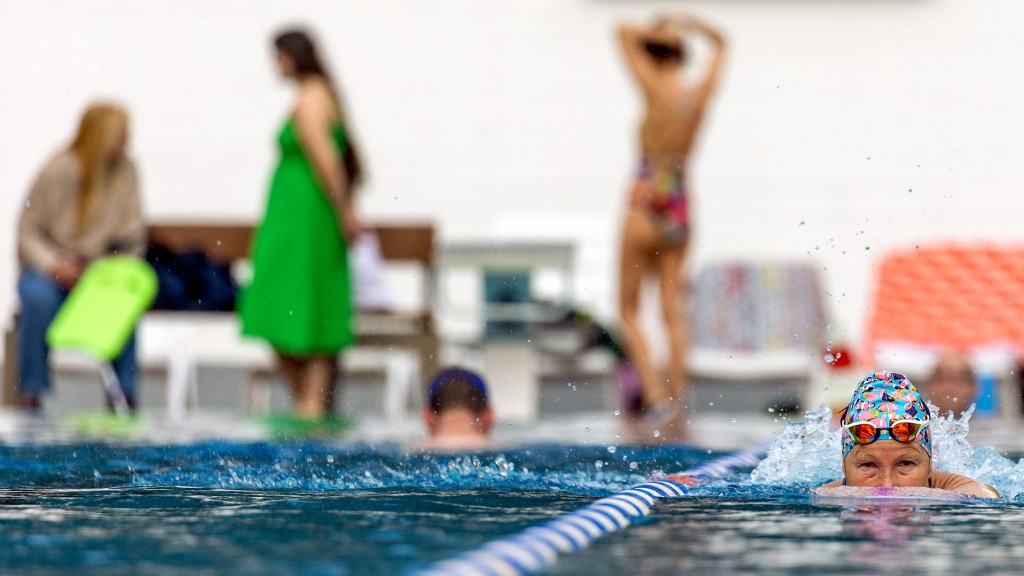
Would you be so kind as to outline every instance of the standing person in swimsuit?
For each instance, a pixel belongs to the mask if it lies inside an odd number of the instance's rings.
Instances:
[[[243,335],[265,339],[276,351],[281,368],[292,385],[295,412],[301,417],[315,419],[325,416],[336,372],[338,352],[354,341],[354,310],[346,246],[360,235],[362,225],[355,211],[352,192],[360,180],[361,170],[338,94],[320,59],[310,36],[296,29],[276,36],[275,43],[279,72],[297,86],[297,103],[278,135],[281,156],[273,177],[265,216],[253,244],[253,277],[240,302]]]
[[[619,27],[619,39],[628,66],[645,99],[646,109],[640,128],[640,164],[622,231],[619,292],[621,321],[628,355],[642,383],[644,407],[650,424],[661,426],[674,423],[675,431],[665,431],[678,438],[683,436],[682,410],[688,390],[685,358],[688,336],[683,310],[684,284],[681,275],[690,230],[687,182],[688,159],[708,102],[721,74],[725,40],[720,32],[691,16],[673,15],[660,17],[653,25],[643,26],[624,24]],[[659,377],[639,321],[639,297],[643,281],[649,275],[657,276],[660,287],[661,309],[670,346],[668,377]],[[711,52],[706,71],[696,80],[686,80],[681,72],[687,62],[684,38],[692,33],[703,35],[710,42]]]

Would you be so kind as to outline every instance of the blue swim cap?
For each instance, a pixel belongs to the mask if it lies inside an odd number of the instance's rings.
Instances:
[[[480,394],[485,405],[489,402],[487,386],[481,376],[467,369],[456,367],[444,369],[438,372],[433,378],[428,386],[427,399],[427,404],[432,404],[436,396],[443,386],[450,382],[466,382],[473,386]]]

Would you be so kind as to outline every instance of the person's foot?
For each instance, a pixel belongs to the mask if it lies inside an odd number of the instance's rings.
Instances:
[[[648,425],[655,427],[670,423],[678,419],[680,415],[679,407],[670,401],[664,401],[644,410],[642,417],[643,422]]]
[[[42,410],[42,406],[40,396],[36,394],[26,393],[20,394],[20,404],[23,410],[28,413],[34,415],[41,414]]]
[[[646,410],[641,418],[640,423],[650,437],[644,441],[656,443],[679,443],[688,440],[688,427],[683,407],[677,402],[671,401],[663,401]]]

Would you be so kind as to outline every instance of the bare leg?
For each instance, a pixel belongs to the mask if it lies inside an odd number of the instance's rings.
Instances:
[[[278,363],[289,384],[293,398],[297,396],[302,382],[305,378],[305,372],[304,359],[279,352],[277,352]]]
[[[620,262],[619,312],[626,351],[631,363],[639,375],[644,394],[645,405],[649,408],[666,400],[668,395],[660,384],[651,354],[641,327],[639,315],[640,294],[644,278],[650,270],[652,263],[652,246],[657,233],[646,214],[636,208],[631,208],[627,214],[622,236]]]
[[[689,383],[687,371],[687,357],[689,342],[689,333],[685,313],[686,282],[681,275],[687,247],[686,242],[676,245],[666,246],[659,256],[656,263],[659,280],[661,312],[669,344],[668,388],[666,392],[672,397],[673,403],[681,409],[685,406],[689,390]],[[677,425],[680,438],[685,434],[681,424],[685,421],[685,412],[681,410],[683,416]]]
[[[297,357],[279,353],[278,356],[281,368],[291,384],[294,411],[300,416],[310,418],[320,418],[324,413],[327,389],[330,383],[333,359],[328,357]]]
[[[334,413],[336,408],[338,397],[340,393],[339,388],[341,384],[342,367],[341,364],[342,358],[340,354],[336,357],[331,359],[331,373],[329,385],[326,392],[324,402],[324,407],[325,413],[330,414]]]
[[[317,356],[305,360],[305,377],[295,397],[295,410],[298,415],[309,418],[318,418],[324,415],[326,395],[331,382],[334,363],[333,357]]]

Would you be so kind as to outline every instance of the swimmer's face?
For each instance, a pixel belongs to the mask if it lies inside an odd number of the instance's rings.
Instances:
[[[970,366],[963,357],[948,356],[941,359],[934,372],[924,388],[930,400],[934,402],[943,414],[951,410],[957,415],[965,411],[974,400],[977,390],[977,385]]]
[[[855,446],[843,461],[843,469],[847,485],[854,486],[881,487],[927,487],[931,469],[931,458],[920,444],[907,444],[892,440],[879,440],[869,444]]]

